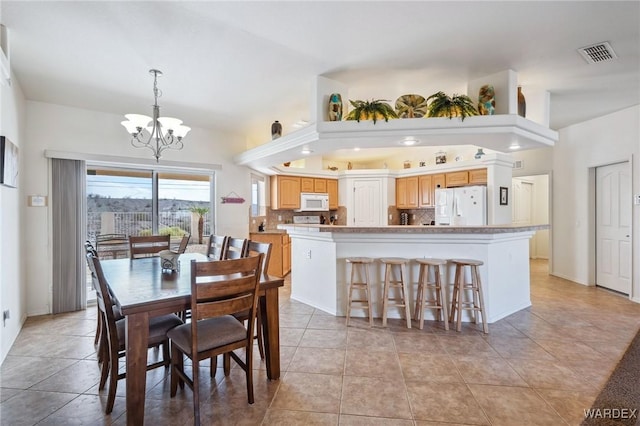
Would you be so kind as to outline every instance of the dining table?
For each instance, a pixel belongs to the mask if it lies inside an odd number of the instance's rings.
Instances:
[[[191,298],[191,261],[213,261],[203,254],[197,253],[187,253],[180,255],[177,270],[163,269],[160,258],[154,257],[131,259],[111,259],[100,261],[104,275],[113,293],[114,300],[125,319],[126,385],[126,413],[127,425],[142,425],[144,421],[146,382],[147,346],[150,318],[170,313],[182,312],[190,308]],[[266,372],[269,380],[278,380],[280,375],[279,313],[278,288],[284,285],[284,279],[262,274],[259,289],[260,293],[259,300],[262,329],[264,341]]]

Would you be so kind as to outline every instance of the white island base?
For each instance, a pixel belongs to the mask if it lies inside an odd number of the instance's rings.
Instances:
[[[319,225],[281,225],[290,235],[292,247],[291,298],[337,316],[346,316],[346,311],[350,268],[344,260],[349,257],[404,257],[409,259],[428,257],[448,259],[465,258],[481,260],[484,264],[480,269],[487,320],[491,323],[530,306],[529,238],[539,229],[546,229],[547,225],[520,227],[510,226],[460,227],[419,226],[391,226],[371,228]],[[382,294],[384,271],[380,261],[371,264],[371,289],[374,317],[380,318],[382,311]],[[411,261],[408,267],[409,297],[412,316],[414,312],[418,275],[418,265]],[[398,308],[389,308],[388,318],[403,318],[403,312]],[[453,280],[453,267],[448,267],[443,282],[451,284]],[[368,315],[364,309],[353,309],[351,315],[363,317]],[[434,319],[433,310],[425,310],[425,319]],[[462,321],[469,321],[470,317],[466,311]],[[447,286],[449,290],[448,305],[451,299],[451,286]]]

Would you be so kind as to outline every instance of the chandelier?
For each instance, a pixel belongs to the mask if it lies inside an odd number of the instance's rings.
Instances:
[[[153,75],[154,81],[153,89],[154,95],[154,103],[151,117],[139,114],[125,114],[126,121],[120,122],[132,136],[131,143],[135,148],[146,148],[151,149],[158,163],[162,152],[167,149],[181,150],[183,146],[182,138],[190,131],[190,127],[183,126],[181,120],[175,118],[165,117],[160,117],[159,112],[158,97],[162,96],[162,92],[157,88],[157,77],[163,73],[156,69],[152,69],[148,72]]]

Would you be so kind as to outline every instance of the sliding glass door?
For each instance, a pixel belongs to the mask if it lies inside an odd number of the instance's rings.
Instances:
[[[192,234],[191,244],[199,244],[199,224],[202,217],[202,234],[207,235],[213,232],[213,210],[211,201],[213,192],[213,173],[209,174],[155,170],[141,170],[92,166],[88,165],[87,170],[87,238],[95,242],[97,236],[106,234],[137,235],[169,234],[174,237],[180,237],[186,233]]]

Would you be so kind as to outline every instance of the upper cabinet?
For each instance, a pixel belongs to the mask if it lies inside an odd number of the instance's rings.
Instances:
[[[271,177],[271,208],[275,210],[282,209],[287,209],[291,210],[300,208],[301,181],[301,177],[285,176],[280,175]]]
[[[271,208],[275,210],[295,210],[300,208],[300,193],[329,193],[329,209],[334,210],[338,209],[338,180],[321,178],[278,175],[271,177]]]
[[[396,178],[396,207],[400,209],[410,209],[432,207],[435,205],[435,190],[439,188],[446,188],[463,186],[468,185],[487,185],[487,168],[466,170],[443,173]]]
[[[418,192],[419,180],[417,176],[412,177],[400,178],[396,179],[396,207],[408,209],[411,208],[417,208],[419,203],[418,198]]]
[[[310,193],[327,193],[327,179],[320,178],[306,177],[301,177],[301,192]]]
[[[338,210],[338,179],[327,179],[326,182],[327,192],[329,196],[329,210]]]
[[[481,169],[468,170],[468,180],[470,185],[483,185],[487,184],[487,171],[486,167]]]

